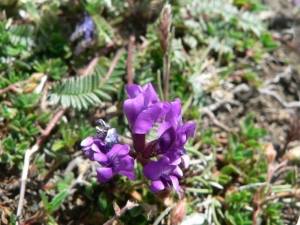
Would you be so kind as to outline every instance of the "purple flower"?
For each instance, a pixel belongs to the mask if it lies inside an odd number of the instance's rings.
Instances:
[[[77,39],[83,35],[84,35],[84,41],[87,42],[91,42],[93,38],[93,35],[95,31],[95,28],[93,20],[90,18],[86,12],[84,12],[84,18],[83,22],[79,25],[71,36],[70,39],[70,41],[73,41]]]
[[[173,102],[169,103],[171,104],[171,108],[166,115],[165,120],[159,125],[158,132],[158,136],[162,136],[162,134],[166,132],[171,127],[172,127],[176,130],[176,134],[177,138],[176,139],[176,143],[174,147],[180,148],[184,146],[184,145],[187,141],[189,137],[193,137],[196,126],[194,123],[187,123],[183,125],[182,124],[181,104],[180,99],[176,98]]]
[[[104,121],[100,119],[98,122],[105,128],[103,130],[98,127],[96,127],[97,138],[95,138],[91,136],[89,136],[82,141],[81,145],[85,154],[90,160],[95,161],[99,161],[99,159],[101,159],[103,154],[107,154],[115,144],[119,143],[119,136],[114,128],[110,128]]]
[[[120,174],[125,176],[131,180],[135,179],[134,178],[133,167],[134,169],[134,159],[128,155],[130,149],[129,145],[125,144],[126,145],[115,144],[111,150],[105,155],[104,154],[95,161],[98,161],[101,166],[103,166],[96,169],[97,173],[97,177],[100,182],[106,182],[110,179],[116,174]]]
[[[103,129],[98,128],[100,127],[96,127],[97,137],[99,139],[100,139],[105,142],[106,148],[107,148],[106,152],[108,152],[113,146],[115,144],[119,143],[119,136],[115,128],[110,128],[110,126],[106,125],[106,124],[101,118],[98,122],[105,128]]]
[[[100,158],[107,153],[107,149],[105,144],[101,139],[92,137],[93,136],[88,136],[88,137],[84,139],[81,143],[81,147],[83,147],[83,150],[86,156],[92,161],[97,161],[98,158]]]
[[[170,103],[171,107],[169,111],[166,113],[165,120],[159,125],[158,132],[158,139],[146,144],[146,146],[143,152],[143,157],[148,158],[157,155],[161,154],[165,154],[165,156],[169,157],[172,162],[182,157],[186,168],[188,164],[188,157],[185,153],[184,145],[187,141],[189,137],[194,137],[195,124],[189,123],[182,125],[181,105],[180,101],[177,97],[173,102]]]
[[[169,158],[165,157],[161,157],[158,161],[152,162],[150,162],[144,167],[143,172],[147,179],[151,180],[152,182],[150,188],[152,192],[156,193],[159,191],[164,190],[162,189],[173,187],[176,192],[180,191],[179,190],[179,184],[178,177],[182,177],[182,172],[180,168],[176,165],[172,165]]]
[[[153,126],[156,122],[162,119],[165,114],[169,111],[170,107],[169,103],[165,102],[158,102],[158,97],[151,84],[148,84],[142,87],[138,85],[133,84],[133,85],[126,85],[126,91],[128,95],[129,99],[125,101],[123,106],[124,108],[124,112],[128,120],[129,125],[133,134],[146,134]]]
[[[185,155],[186,151],[184,148],[175,148],[169,151],[163,156],[168,157],[172,165],[177,165],[181,164],[187,169],[189,165],[190,161],[190,157],[186,154]]]
[[[169,127],[165,132],[161,134],[161,136],[157,139],[146,144],[144,149],[142,153],[143,157],[147,159],[158,155],[163,154],[169,151],[175,143],[176,141],[176,132],[174,128],[173,127]]]
[[[171,107],[170,111],[166,114],[165,120],[161,123],[158,129],[158,135],[162,134],[162,138],[164,133],[170,131],[169,127],[173,127],[176,131],[176,141],[172,147],[168,152],[166,152],[165,156],[169,158],[173,165],[179,165],[181,162],[186,169],[189,165],[190,160],[189,156],[185,154],[186,152],[184,146],[188,139],[189,138],[194,136],[194,132],[196,127],[196,124],[192,123],[187,123],[183,125],[182,126],[181,104],[180,99],[176,98],[172,103],[171,101]]]

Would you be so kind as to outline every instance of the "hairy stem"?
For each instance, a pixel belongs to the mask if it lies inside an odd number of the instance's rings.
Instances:
[[[170,73],[171,58],[172,46],[172,41],[174,37],[175,31],[174,27],[173,27],[171,32],[171,36],[169,38],[169,43],[168,48],[165,55],[163,57],[163,61],[164,79],[164,100],[167,101],[168,101],[169,95],[169,91]]]
[[[133,71],[132,64],[133,52],[133,48],[135,43],[135,39],[134,35],[131,35],[129,41],[128,49],[127,64],[127,72],[128,80],[128,84],[133,84]]]

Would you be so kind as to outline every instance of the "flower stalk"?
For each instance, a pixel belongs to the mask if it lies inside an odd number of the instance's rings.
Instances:
[[[158,29],[158,37],[161,47],[163,55],[163,66],[164,88],[164,100],[168,101],[169,95],[169,88],[170,72],[171,54],[171,50],[172,40],[174,36],[174,27],[171,29],[172,16],[171,11],[171,6],[170,4],[166,4],[163,9],[161,13],[159,18]]]

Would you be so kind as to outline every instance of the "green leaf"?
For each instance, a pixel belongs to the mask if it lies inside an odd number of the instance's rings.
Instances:
[[[64,146],[65,148],[65,142],[61,140],[57,141],[52,145],[52,150],[55,151],[62,149]]]
[[[240,197],[240,193],[236,192],[234,193],[233,193],[231,197],[231,201],[239,201],[241,196]]]
[[[67,196],[68,194],[68,190],[66,189],[58,193],[48,205],[46,208],[47,212],[50,213],[54,212],[55,211],[60,207],[64,200]]]
[[[271,35],[272,34],[266,33],[262,35],[261,39],[264,46],[265,47],[269,50],[273,50],[277,48],[278,48],[279,44],[275,41],[274,40]]]
[[[26,142],[19,143],[21,144],[17,144],[16,148],[19,153],[23,153],[29,148],[30,144],[31,143],[24,141]]]
[[[228,175],[224,174],[220,174],[219,177],[219,182],[221,185],[225,185],[232,180],[232,177]]]
[[[2,109],[1,111],[3,118],[9,119],[13,119],[16,115],[17,113],[17,109],[12,108],[8,108],[6,104],[3,103],[2,105]]]
[[[98,199],[98,201],[99,211],[101,212],[105,212],[107,209],[109,200],[108,199],[105,193],[103,192],[102,191]]]
[[[233,164],[229,164],[229,165],[224,166],[221,170],[222,173],[228,175],[234,174],[238,174],[240,175],[242,174],[240,170],[235,166]]]
[[[12,138],[11,137],[9,137],[5,139],[4,140],[3,142],[5,147],[7,150],[14,150],[16,144]]]
[[[63,83],[57,83],[52,86],[52,92],[50,95],[50,101],[54,103],[54,104],[59,103],[64,106],[71,107],[81,110],[82,108],[87,109],[89,105],[92,105],[96,103],[100,103],[104,100],[111,101],[111,97],[108,91],[116,91],[116,89],[108,83],[116,84],[120,81],[118,77],[109,76],[111,77],[107,78],[106,75],[107,71],[102,65],[98,64],[95,68],[94,72],[89,75],[82,77],[71,78]]]
[[[41,192],[41,197],[44,204],[45,208],[47,208],[49,203],[47,198],[44,192]]]

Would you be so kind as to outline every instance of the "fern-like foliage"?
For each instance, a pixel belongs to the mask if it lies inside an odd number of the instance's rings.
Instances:
[[[113,29],[109,23],[104,18],[99,15],[94,15],[93,17],[93,21],[95,22],[97,29],[100,42],[104,44],[103,45],[108,43],[112,41],[112,37],[114,36],[114,32]]]
[[[50,96],[50,101],[55,104],[59,103],[63,106],[68,107],[72,107],[76,109],[81,110],[82,108],[87,109],[89,104],[101,103],[103,99],[104,100],[111,100],[111,96],[107,93],[116,91],[114,84],[119,83],[120,79],[118,74],[113,73],[108,78],[106,69],[101,65],[98,64],[92,74],[82,77],[71,78],[61,83],[59,82],[53,85]]]

